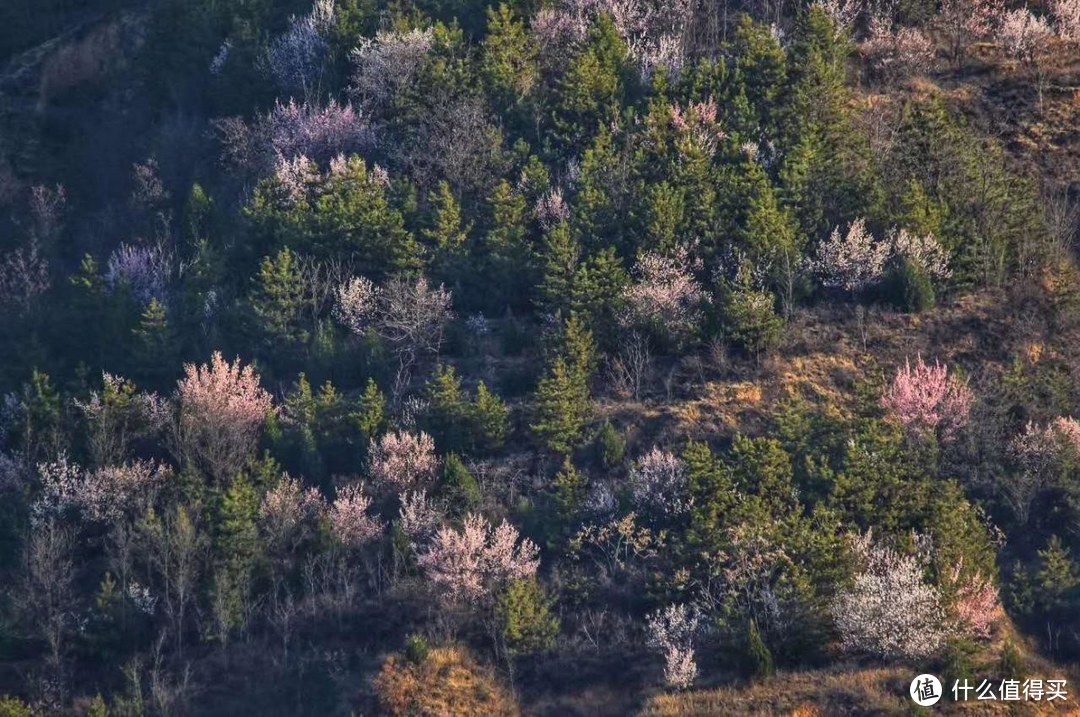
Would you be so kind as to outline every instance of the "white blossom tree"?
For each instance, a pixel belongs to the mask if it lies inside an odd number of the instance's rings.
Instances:
[[[434,37],[432,29],[415,29],[407,31],[379,31],[374,38],[362,38],[350,56],[354,66],[350,89],[351,94],[366,106],[383,109],[401,88],[407,86],[432,48]]]
[[[688,470],[686,464],[679,458],[670,452],[654,447],[653,449],[634,462],[629,471],[629,481],[633,500],[636,507],[647,514],[660,517],[677,515],[688,511],[691,503],[688,491]]]
[[[399,495],[399,521],[402,532],[406,535],[414,546],[422,545],[435,535],[443,517],[441,512],[435,504],[428,498],[425,490],[406,492]]]
[[[414,279],[394,277],[378,289],[365,278],[352,278],[338,289],[334,315],[340,323],[356,335],[371,329],[388,343],[398,359],[398,373],[395,388],[398,395],[407,383],[412,366],[423,354],[437,354],[442,343],[444,327],[453,317],[451,292],[442,286],[432,287],[424,276]]]
[[[949,253],[932,234],[919,235],[902,228],[893,228],[886,235],[886,243],[895,257],[905,259],[926,275],[936,280],[943,280],[951,277],[951,271],[949,267]]]
[[[1053,30],[1046,19],[1036,15],[1026,8],[1017,8],[1003,14],[998,32],[998,36],[1006,53],[1018,61],[1035,75],[1039,107],[1042,107],[1045,82],[1044,62],[1046,45],[1053,36]]]
[[[160,245],[144,246],[122,244],[109,256],[104,279],[113,290],[122,286],[127,287],[133,297],[144,305],[155,299],[164,304],[167,300],[167,287],[172,273],[172,255]]]
[[[306,16],[290,18],[288,30],[271,43],[267,53],[267,59],[271,75],[280,88],[287,92],[300,94],[306,97],[313,94],[317,88],[328,50],[327,35],[333,24],[335,8],[334,0],[316,0],[311,12]]]
[[[869,533],[854,540],[854,553],[861,566],[855,576],[853,584],[838,593],[831,607],[832,615],[845,649],[854,652],[863,652],[887,659],[904,660],[922,660],[940,651],[948,634],[942,599],[938,589],[924,580],[924,567],[917,556],[901,554],[891,548],[873,543]]]
[[[866,226],[865,219],[859,218],[850,224],[846,233],[841,234],[839,227],[835,228],[828,239],[818,248],[818,257],[813,265],[820,277],[823,285],[830,288],[840,288],[853,293],[866,289],[881,278],[890,252],[888,243],[876,241]]]
[[[672,604],[649,615],[647,621],[648,645],[662,654],[665,662],[665,682],[669,687],[679,690],[690,689],[697,676],[698,670],[695,659],[694,640],[699,629],[701,617],[699,612],[693,608],[682,604]]]

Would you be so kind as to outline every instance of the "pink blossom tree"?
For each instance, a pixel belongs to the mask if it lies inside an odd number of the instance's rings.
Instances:
[[[691,102],[684,107],[675,102],[669,109],[672,127],[680,134],[684,141],[707,156],[714,156],[721,143],[728,135],[722,129],[718,120],[718,106],[712,97],[704,101]],[[685,152],[680,144],[680,151]]]
[[[1069,43],[1075,43],[1080,42],[1080,0],[1050,0],[1048,5],[1058,36]]]
[[[908,360],[897,372],[892,382],[881,398],[881,405],[897,418],[906,429],[915,432],[930,431],[945,441],[952,440],[960,429],[967,425],[974,396],[967,384],[948,372],[947,367],[937,362],[928,366],[919,355],[914,365]]]
[[[963,564],[961,560],[949,572],[948,579],[955,591],[951,610],[951,614],[960,632],[979,639],[986,639],[990,637],[991,628],[1003,614],[997,588],[991,580],[984,578],[979,572],[963,577]]]
[[[398,491],[416,486],[433,480],[438,469],[439,462],[435,452],[435,446],[433,438],[422,431],[417,434],[405,432],[389,432],[371,441],[369,451],[369,472],[373,481],[377,484]]]
[[[124,519],[134,519],[142,515],[152,504],[155,496],[172,475],[172,469],[165,465],[147,461],[135,461],[129,464],[102,467],[88,475],[81,500],[83,508],[90,519],[101,522],[116,523]]]
[[[413,545],[417,546],[425,543],[435,534],[443,517],[440,511],[428,498],[425,490],[420,490],[402,493],[399,497],[399,521],[401,529]]]
[[[373,500],[363,492],[363,484],[353,483],[339,490],[335,499],[327,512],[327,521],[333,536],[343,545],[350,548],[361,548],[378,537],[384,527],[382,521],[368,513]]]
[[[966,50],[974,42],[991,36],[997,26],[1004,11],[1004,3],[1000,0],[942,0],[939,12],[934,21],[935,26],[946,38],[953,61],[958,67],[962,65]]]
[[[860,45],[860,51],[867,60],[872,73],[887,82],[894,82],[918,74],[925,73],[930,69],[934,55],[932,41],[919,28],[897,25],[888,17],[876,16],[871,19],[868,38]]]
[[[273,409],[271,395],[260,386],[259,377],[250,365],[244,366],[238,358],[232,365],[225,361],[220,352],[214,352],[208,365],[185,364],[185,376],[179,381],[176,393],[177,415],[175,426],[175,446],[179,458],[219,480],[230,478],[248,462],[268,413]]]
[[[855,556],[861,565],[852,585],[840,591],[831,606],[832,615],[844,648],[849,651],[869,653],[886,659],[921,660],[933,655],[941,649],[948,634],[942,598],[938,590],[923,579],[924,566],[916,556],[903,555],[888,547],[874,544],[868,534],[853,541]]]
[[[693,266],[688,251],[682,246],[669,256],[654,253],[645,253],[638,260],[634,270],[637,280],[625,290],[623,296],[628,308],[625,321],[632,325],[642,326],[676,341],[687,339],[701,322],[707,298],[704,290],[692,273]]]
[[[323,497],[316,487],[304,488],[299,480],[292,478],[286,474],[265,495],[259,509],[259,526],[272,547],[285,547],[294,538],[305,524],[311,524],[326,512],[327,507]]]
[[[647,642],[650,647],[658,651],[663,656],[665,663],[664,675],[666,684],[671,688],[678,690],[690,689],[697,676],[698,670],[695,659],[694,640],[700,626],[701,616],[697,610],[682,604],[672,604],[649,615],[647,619]]]
[[[453,600],[462,599],[468,600],[491,599],[499,589],[510,581],[533,577],[539,566],[539,548],[529,539],[519,540],[519,532],[505,520],[496,528],[480,515],[470,514],[465,519],[460,531],[446,525],[439,529],[428,548],[418,556],[418,563],[434,586],[444,595]]]

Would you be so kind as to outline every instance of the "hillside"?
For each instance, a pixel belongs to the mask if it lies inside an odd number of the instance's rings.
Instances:
[[[1024,8],[989,0],[725,4],[644,0],[179,0],[33,3],[16,0],[0,10],[0,581],[0,716],[285,715],[746,715],[1073,714],[1080,689],[1080,272],[1076,257],[1080,176],[1080,3],[1061,0]],[[908,684],[922,672],[952,681],[1068,679],[1068,699],[914,704]]]

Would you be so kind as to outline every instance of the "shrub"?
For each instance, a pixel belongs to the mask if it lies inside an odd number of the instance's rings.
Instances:
[[[745,648],[746,663],[745,668],[748,675],[754,678],[763,679],[771,677],[775,671],[774,663],[772,654],[762,637],[754,620],[749,620]]]
[[[457,514],[462,514],[479,508],[482,498],[479,485],[476,479],[456,454],[449,454],[445,458],[439,492],[447,501],[451,509]]]
[[[903,311],[917,313],[933,308],[935,302],[935,293],[930,276],[909,259],[901,258],[894,263],[887,276],[883,289],[883,298]]]
[[[4,696],[0,698],[0,717],[32,717],[32,711],[26,704],[17,698],[9,696]]]
[[[599,428],[596,440],[596,449],[599,460],[603,467],[610,470],[619,466],[624,459],[626,446],[624,438],[609,421],[605,421]]]
[[[1004,679],[1023,680],[1026,674],[1024,662],[1021,652],[1012,641],[1008,641],[1003,645],[1000,656],[998,668],[1000,677]]]
[[[430,647],[426,639],[418,635],[411,635],[408,639],[406,644],[405,655],[407,660],[414,665],[419,665],[424,663],[428,657],[430,652]]]
[[[783,319],[775,312],[775,300],[771,292],[746,288],[737,288],[726,293],[723,309],[724,334],[738,346],[752,356],[765,353],[776,347],[781,338],[784,324]]]

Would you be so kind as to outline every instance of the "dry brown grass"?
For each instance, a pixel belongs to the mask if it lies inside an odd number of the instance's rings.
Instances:
[[[406,717],[513,717],[518,714],[518,709],[512,697],[496,681],[491,671],[480,667],[462,647],[433,648],[419,665],[397,655],[388,657],[375,681],[375,689],[385,714]]]

